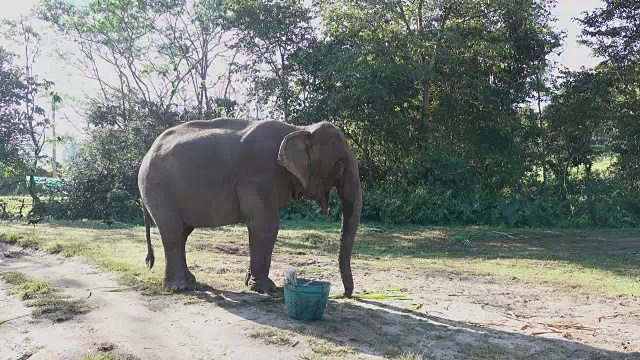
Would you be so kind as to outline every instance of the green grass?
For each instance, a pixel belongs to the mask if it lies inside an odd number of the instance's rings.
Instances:
[[[33,279],[19,272],[6,272],[0,274],[0,279],[14,286],[7,294],[14,295],[23,300],[26,306],[32,308],[32,316],[35,318],[44,318],[49,319],[55,322],[60,322],[68,320],[78,314],[87,313],[90,309],[83,301],[71,299],[59,288],[51,285],[46,282]]]
[[[22,213],[25,217],[32,208],[32,198],[29,196],[0,196],[0,202],[6,203],[6,210],[8,214],[14,215],[19,213],[19,209],[21,205],[21,202],[24,198],[24,206],[22,210]],[[42,200],[45,201],[44,197]]]
[[[600,173],[607,178],[612,176],[611,170],[611,166],[616,162],[616,158],[612,156],[608,156],[600,159],[593,163],[592,168],[592,173]],[[583,165],[578,167],[573,167],[569,168],[569,175],[574,179],[580,179],[584,178],[585,174],[585,169]],[[544,177],[542,167],[536,167],[538,181],[542,182]],[[549,171],[548,176],[553,176]]]
[[[314,274],[326,272],[329,270],[327,269],[303,269],[297,272],[298,275],[309,274]]]
[[[368,293],[366,294],[353,294],[352,297],[354,298],[361,299],[384,300],[394,299],[395,300],[408,300],[410,299],[403,295],[392,295],[377,293]],[[330,296],[330,298],[335,299],[340,299],[344,298],[344,294],[335,294]]]
[[[390,228],[375,224],[363,224],[354,248],[353,266],[355,275],[394,272],[410,279],[432,272],[501,275],[518,282],[552,286],[560,291],[583,292],[601,296],[624,295],[640,295],[640,238],[638,229],[604,230],[507,229],[479,227],[457,228],[428,228],[413,226]],[[358,306],[359,302],[389,304],[400,312],[418,312],[420,304],[399,302],[418,296],[409,285],[402,282],[371,281],[365,276],[355,279],[367,293],[354,295],[362,300],[354,301],[329,301],[327,313],[339,317],[341,325],[328,321],[300,325],[292,334],[288,328],[267,327],[249,335],[256,339],[274,339],[276,345],[292,346],[297,336],[308,336],[309,350],[302,355],[303,359],[336,359],[356,356],[355,350],[334,339],[354,338],[388,357],[402,359],[428,358],[429,352],[422,352],[421,338],[436,342],[445,341],[435,336],[443,330],[431,324],[411,323],[409,332],[398,334],[398,328],[386,328],[389,321],[382,312]],[[145,267],[146,246],[143,227],[107,229],[98,222],[53,222],[33,228],[17,222],[0,222],[0,240],[19,244],[66,256],[81,256],[120,276],[125,287],[153,294],[166,294],[161,287],[164,268],[164,254],[157,230],[152,228],[152,240],[155,249],[156,265],[151,271]],[[267,298],[243,294],[249,291],[242,282],[248,263],[248,244],[246,227],[239,225],[197,230],[189,237],[186,248],[188,265],[200,282],[222,292],[206,298],[197,298],[195,293],[185,293],[185,304],[194,299],[215,302],[233,312],[238,308],[250,306],[275,314],[277,318],[286,318],[281,294]],[[284,269],[293,268],[311,278],[339,283],[339,274],[336,263],[340,231],[338,222],[284,222],[275,249],[270,277],[279,285]],[[501,358],[519,358],[520,354],[531,355],[531,349],[504,349],[500,343],[477,342],[459,346],[460,358],[479,359],[488,354]],[[32,284],[24,293],[38,292],[51,286]],[[532,359],[554,358],[555,353],[546,353]],[[418,321],[407,317],[395,324]],[[401,340],[390,342],[390,334],[396,334]],[[3,275],[16,278],[15,282],[22,281],[19,274]],[[451,238],[468,240],[464,245]],[[332,298],[341,298],[335,289]],[[90,356],[115,356],[110,353]],[[384,228],[384,232],[368,230]]]
[[[640,233],[637,229],[607,230],[576,230],[494,229],[475,227],[462,229],[446,228],[401,227],[395,230],[388,229],[383,233],[367,231],[372,225],[364,224],[354,247],[354,265],[379,271],[392,270],[405,271],[409,274],[422,274],[426,271],[455,271],[473,274],[488,274],[509,276],[528,283],[546,283],[564,288],[606,295],[640,294]],[[107,230],[100,224],[58,222],[34,228],[6,221],[0,228],[0,240],[16,243],[67,256],[83,256],[120,275],[126,284],[156,292],[160,291],[163,267],[163,251],[156,228],[152,234],[157,264],[150,272],[144,265],[146,250],[143,227],[136,227]],[[189,266],[199,273],[198,280],[213,287],[237,291],[246,290],[241,281],[246,269],[246,254],[220,252],[211,245],[226,244],[230,247],[247,248],[247,232],[245,227],[240,225],[194,231],[187,244]],[[275,251],[290,259],[334,259],[338,250],[339,224],[328,222],[313,222],[284,222]],[[310,266],[296,265],[299,273],[322,279],[335,275],[331,268],[314,266],[315,260],[309,260]],[[451,237],[466,238],[470,245],[452,244]],[[281,272],[277,272],[271,271],[278,283]],[[388,286],[370,291],[381,294]],[[302,250],[306,256],[298,256]]]
[[[355,263],[364,267],[373,267],[381,270],[406,269],[407,273],[419,275],[427,271],[454,270],[469,273],[503,275],[516,278],[523,282],[538,283],[548,283],[569,289],[578,288],[588,292],[611,295],[640,294],[640,229],[600,230],[493,229],[480,227],[472,227],[464,229],[446,228],[424,228],[409,226],[381,233],[365,231],[370,226],[364,225],[354,248]],[[304,250],[320,254],[335,254],[339,232],[338,227],[325,227],[322,231],[306,229],[301,226],[295,227],[290,225],[291,230],[282,234],[276,246],[286,251]],[[309,242],[310,237],[315,244]]]
[[[615,157],[605,157],[596,162],[592,165],[592,171],[596,171],[606,173],[608,173],[611,167],[616,160]]]
[[[13,234],[0,234],[0,241],[10,244],[15,244],[20,240],[20,236]]]

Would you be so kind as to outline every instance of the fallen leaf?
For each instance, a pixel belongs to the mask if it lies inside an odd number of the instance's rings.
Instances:
[[[533,332],[532,335],[534,336],[538,336],[544,334],[554,334],[563,333],[559,331],[543,331],[541,332]]]
[[[610,319],[620,317],[625,315],[621,313],[616,313],[616,314],[600,316],[598,319],[598,323],[599,323],[604,319]]]
[[[520,318],[530,318],[533,316],[526,314],[514,314],[515,317]]]

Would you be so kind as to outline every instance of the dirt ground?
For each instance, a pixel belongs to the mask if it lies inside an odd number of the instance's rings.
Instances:
[[[122,285],[116,276],[81,258],[67,258],[0,242],[0,272],[15,271],[63,287],[71,297],[85,300],[92,310],[61,323],[32,318],[30,310],[17,297],[6,294],[11,285],[0,282],[0,320],[13,319],[0,324],[0,359],[77,359],[94,354],[129,354],[141,359],[314,359],[337,358],[470,359],[640,359],[640,298],[636,296],[601,297],[545,284],[533,285],[508,276],[471,274],[457,271],[426,271],[418,275],[402,268],[374,269],[359,269],[357,283],[362,290],[371,284],[401,296],[406,288],[411,289],[409,300],[381,299],[331,300],[322,322],[303,323],[287,318],[280,298],[240,292],[215,290],[204,286],[197,290],[182,294],[145,294]],[[237,256],[244,267],[246,251],[213,243],[211,250]]]
[[[267,353],[277,358],[292,358],[306,347],[302,344],[295,348],[267,346],[247,336],[255,326],[249,319],[224,310],[205,301],[190,303],[180,296],[145,296],[122,287],[114,276],[99,271],[84,262],[5,245],[2,251],[5,255],[0,267],[1,271],[19,271],[29,276],[61,286],[74,298],[85,299],[92,310],[71,320],[58,324],[44,320],[34,320],[27,316],[0,325],[0,359],[21,359],[26,354],[32,354],[30,359],[77,359],[94,352],[103,344],[114,344],[116,350],[135,355],[142,359],[223,359],[257,358]],[[4,290],[0,298],[0,313],[4,319],[31,313],[15,296],[7,296]]]

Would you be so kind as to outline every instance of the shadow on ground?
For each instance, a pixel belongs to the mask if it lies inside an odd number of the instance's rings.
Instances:
[[[311,336],[325,340],[331,346],[323,348],[319,358],[327,358],[332,355],[361,354],[394,357],[409,353],[428,359],[522,359],[557,360],[564,359],[603,359],[623,360],[640,359],[640,353],[626,353],[601,349],[570,341],[544,338],[508,332],[461,322],[372,300],[330,300],[323,321],[309,322],[297,321],[287,318],[282,290],[270,296],[217,290],[201,284],[197,289],[186,294],[217,305],[229,312],[256,324],[273,327],[293,336]]]

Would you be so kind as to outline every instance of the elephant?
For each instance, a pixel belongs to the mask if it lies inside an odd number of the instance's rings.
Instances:
[[[156,223],[163,245],[166,266],[162,285],[168,290],[179,291],[193,287],[197,280],[187,267],[185,249],[187,238],[195,228],[208,228],[245,222],[248,229],[250,261],[244,284],[259,293],[268,293],[276,290],[275,284],[269,277],[273,249],[280,226],[280,209],[293,199],[305,198],[315,200],[323,214],[327,217],[330,192],[336,189],[342,205],[342,219],[339,250],[339,268],[346,298],[351,297],[354,287],[351,266],[351,255],[355,237],[359,226],[362,206],[362,193],[356,156],[346,143],[344,135],[330,122],[322,122],[307,126],[296,126],[279,121],[260,121],[226,118],[211,120],[193,120],[166,130],[157,137],[141,163],[138,175],[138,182],[144,213],[147,247],[146,265],[151,269],[155,260],[150,238],[150,223]]]

